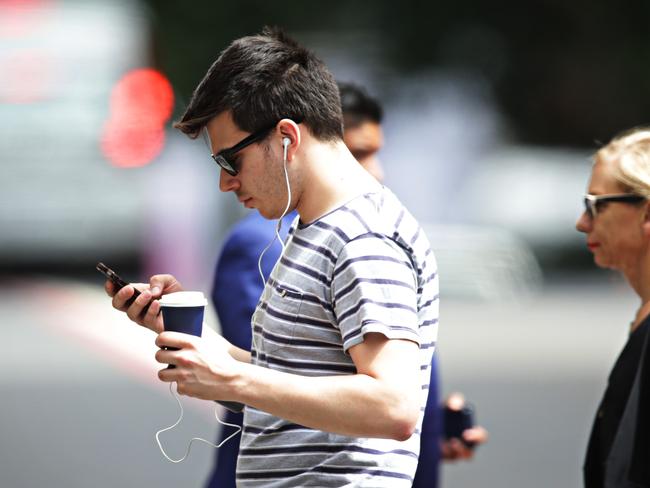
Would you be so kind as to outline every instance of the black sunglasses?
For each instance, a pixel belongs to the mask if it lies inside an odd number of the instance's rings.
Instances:
[[[585,210],[588,216],[593,219],[598,214],[598,210],[602,208],[602,204],[609,202],[614,202],[637,203],[646,200],[646,198],[642,196],[633,194],[616,194],[600,195],[584,194],[584,200]]]
[[[216,154],[211,154],[212,157],[217,164],[229,174],[233,176],[237,175],[239,171],[235,163],[232,159],[235,154],[248,146],[265,138],[275,127],[278,123],[274,123],[272,126],[262,129],[251,134],[232,147],[223,149]]]

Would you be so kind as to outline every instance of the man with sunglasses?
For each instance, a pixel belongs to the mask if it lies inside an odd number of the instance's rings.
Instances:
[[[126,305],[134,290],[128,286],[114,296],[113,305],[141,324],[158,332],[156,360],[176,367],[159,371],[161,381],[177,383],[178,393],[209,400],[235,401],[246,405],[237,469],[238,486],[411,486],[417,464],[421,426],[438,323],[438,280],[435,260],[423,231],[394,195],[359,165],[343,142],[342,119],[338,89],[329,71],[314,55],[278,31],[265,29],[261,34],[236,40],[223,51],[197,88],[177,128],[194,138],[207,130],[214,158],[221,170],[220,190],[233,192],[246,208],[255,208],[266,219],[280,219],[294,209],[298,213],[278,263],[269,276],[252,320],[252,350],[240,349],[208,329],[202,338],[164,331],[155,299],[144,316],[140,316],[149,300],[182,288],[171,275],[155,275],[132,305]]]
[[[217,263],[211,297],[221,326],[221,333],[230,343],[247,350],[251,348],[251,319],[264,288],[265,281],[280,256],[282,248],[279,242],[268,243],[273,239],[276,225],[274,221],[265,219],[257,212],[251,212],[233,226],[225,240]],[[357,161],[379,181],[383,181],[383,170],[377,154],[383,144],[381,125],[383,112],[379,103],[358,86],[346,83],[339,83],[344,124],[344,142]],[[237,456],[239,451],[238,443],[232,442],[223,445],[216,453],[216,465],[205,486],[212,488],[234,488]],[[284,242],[289,228],[297,213],[293,211],[283,217],[279,236]],[[226,411],[225,423],[242,425],[243,413]],[[431,384],[428,403],[436,404],[437,396],[431,389],[436,385]],[[427,460],[437,465],[436,459],[429,453],[433,446],[426,453],[424,447],[421,454],[426,456]],[[224,428],[217,444],[231,434]],[[258,256],[268,247],[261,261]]]
[[[241,348],[249,349],[251,345],[251,335],[250,322],[266,280],[261,278],[258,263],[259,256],[273,238],[275,230],[275,222],[262,218],[257,212],[251,212],[233,226],[224,242],[217,264],[212,292],[212,298],[221,326],[221,334],[230,342]],[[383,110],[379,102],[358,85],[338,82],[344,123],[344,143],[361,166],[379,181],[383,181],[383,168],[377,155],[383,144],[382,126]],[[441,411],[439,404],[436,359],[431,364],[429,391],[421,435],[420,459],[413,486],[433,488],[437,485],[440,454],[440,442],[444,442],[443,454],[449,459],[470,459],[474,451],[458,440],[442,440]],[[212,488],[231,488],[235,486],[235,471],[239,445],[233,442],[223,445],[216,453],[216,465],[206,485]],[[274,242],[267,250],[260,263],[263,277],[268,277],[282,250],[280,242]],[[464,432],[468,441],[479,445],[487,440],[487,432],[480,426]],[[280,237],[283,241],[296,213],[292,212],[283,218]],[[225,422],[241,425],[243,418],[241,413],[227,411]],[[217,444],[230,435],[230,430],[224,429]]]

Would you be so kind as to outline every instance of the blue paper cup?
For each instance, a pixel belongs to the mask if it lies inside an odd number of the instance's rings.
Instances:
[[[171,331],[180,332],[201,337],[205,306],[208,302],[202,292],[176,292],[165,295],[160,299],[161,311],[163,316],[164,330]],[[241,412],[245,406],[241,403],[228,401],[216,401],[233,412]],[[169,365],[168,368],[173,369],[175,365]]]
[[[163,318],[164,330],[171,331],[180,332],[197,336],[201,336],[205,308],[207,301],[202,292],[186,291],[172,293],[165,295],[160,299],[161,311]]]

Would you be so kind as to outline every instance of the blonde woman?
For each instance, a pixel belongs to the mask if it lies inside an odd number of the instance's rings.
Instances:
[[[577,230],[586,234],[587,246],[594,256],[597,266],[619,270],[640,298],[640,306],[629,326],[629,337],[609,376],[607,388],[597,412],[587,450],[584,468],[585,487],[650,487],[650,353],[646,344],[650,322],[650,199],[650,128],[631,130],[615,138],[595,154],[591,177],[584,201],[585,209],[576,224]]]

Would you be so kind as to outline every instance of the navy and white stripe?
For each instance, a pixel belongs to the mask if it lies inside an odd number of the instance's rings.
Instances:
[[[284,253],[271,274],[252,319],[253,338],[252,361],[262,366],[304,376],[325,376],[353,374],[357,371],[346,350],[362,342],[365,334],[376,331],[391,339],[403,339],[415,342],[420,346],[421,405],[423,410],[428,392],[429,366],[436,342],[438,322],[438,277],[435,259],[424,234],[415,220],[387,188],[377,192],[361,196],[306,226],[294,221]],[[403,442],[386,439],[356,438],[323,432],[297,425],[250,407],[246,407],[237,474],[238,486],[410,486],[416,469],[422,414],[415,435]]]

